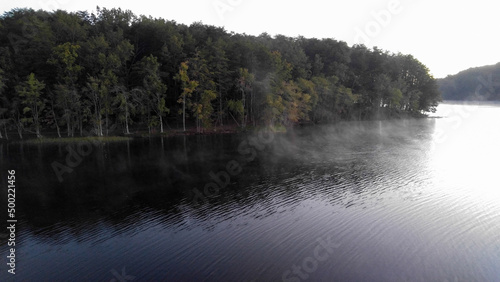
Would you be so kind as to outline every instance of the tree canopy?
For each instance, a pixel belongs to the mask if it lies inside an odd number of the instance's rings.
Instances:
[[[229,32],[222,28],[196,22],[188,26],[164,19],[135,15],[129,10],[98,8],[96,13],[15,9],[5,13],[0,18],[0,125],[6,131],[16,129],[21,137],[23,132],[33,132],[38,136],[56,130],[60,137],[62,132],[70,136],[89,130],[96,135],[107,135],[113,124],[127,133],[132,123],[136,128],[163,131],[164,126],[171,128],[196,127],[198,132],[229,123],[244,127],[250,125],[290,125],[303,122],[327,123],[345,119],[374,119],[383,114],[397,114],[405,112],[417,114],[433,111],[441,99],[436,81],[430,74],[426,66],[410,55],[396,54],[376,48],[370,49],[362,45],[348,46],[345,42],[329,39],[262,35],[254,36]]]

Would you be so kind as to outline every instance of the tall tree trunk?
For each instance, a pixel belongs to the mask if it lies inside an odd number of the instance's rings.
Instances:
[[[253,125],[254,127],[255,125],[255,120],[253,108],[253,91],[251,91],[250,94],[250,112]]]
[[[185,110],[186,98],[184,95],[183,100],[183,128],[184,132],[186,131],[185,120]]]
[[[35,131],[37,138],[41,138],[40,129],[39,121],[38,117],[38,108],[36,105],[32,108],[34,109],[33,115],[33,119],[35,126]]]
[[[108,121],[109,121],[108,117],[108,113],[107,112],[105,117],[106,121],[106,136],[109,136],[109,132]]]
[[[19,139],[23,139],[22,130],[23,130],[21,120],[20,122],[20,117],[18,112],[18,116],[16,121],[16,125],[19,137],[21,138]]]
[[[53,103],[52,106],[52,111],[54,122],[54,123],[56,126],[57,133],[59,138],[61,138],[60,130],[56,117],[55,112],[53,108]]]
[[[219,98],[220,96],[219,103],[219,116],[221,127],[223,126],[222,108],[222,97],[220,89],[219,91]]]
[[[130,134],[129,130],[128,121],[128,106],[126,106],[125,111],[125,120],[126,134]]]
[[[56,127],[57,133],[59,138],[61,138],[61,136],[60,129],[58,125],[56,125]]]
[[[98,136],[101,136],[102,138],[103,134],[102,118],[102,117],[100,113],[99,112],[98,119]]]
[[[83,136],[83,119],[80,114],[79,120],[80,134],[80,136]]]
[[[161,114],[159,114],[160,128],[160,132],[163,133],[164,132],[163,129],[163,125],[162,118]]]
[[[67,120],[67,136],[70,137],[71,135],[71,131],[70,126],[71,128],[70,122],[70,118],[68,114],[66,118]]]
[[[245,107],[246,101],[245,92],[246,91],[242,90],[242,102],[243,106],[242,121],[242,126],[240,127],[244,128],[246,125],[246,114],[245,116],[246,112]]]

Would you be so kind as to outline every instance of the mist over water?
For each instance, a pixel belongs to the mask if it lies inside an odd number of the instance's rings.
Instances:
[[[97,145],[91,154],[60,183],[51,166],[52,161],[63,161],[66,155],[65,146],[1,144],[1,169],[16,169],[18,218],[16,280],[89,281],[110,281],[123,272],[139,281],[497,281],[500,275],[500,189],[498,183],[498,163],[500,159],[500,106],[495,104],[469,105],[444,103],[431,118],[414,120],[344,122],[336,125],[304,127],[273,135],[270,142],[252,146],[252,136],[242,135],[195,136],[136,140],[129,142]],[[242,171],[229,177],[227,186],[204,195],[204,186],[217,182],[211,175],[221,175],[234,160]],[[1,237],[2,264],[6,263],[6,239]],[[1,271],[0,282],[12,278]]]

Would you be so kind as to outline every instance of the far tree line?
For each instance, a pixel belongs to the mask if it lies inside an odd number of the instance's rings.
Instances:
[[[500,101],[500,62],[495,65],[485,66],[481,67],[471,68],[453,75],[449,75],[445,78],[439,79],[437,81],[444,100],[458,100],[481,101]]]
[[[3,139],[12,130],[16,130],[20,138],[27,132],[40,137],[46,132],[56,132],[58,136],[74,136],[89,131],[98,136],[108,135],[112,125],[117,125],[126,135],[134,128],[163,132],[166,127],[179,129],[194,128],[200,132],[231,124],[244,128],[250,126],[288,126],[302,122],[329,123],[345,119],[372,119],[382,113],[396,114],[401,113],[420,114],[434,110],[441,98],[436,82],[425,66],[411,55],[395,54],[375,48],[370,49],[362,45],[348,46],[345,42],[329,39],[261,35],[253,36],[228,32],[221,28],[196,22],[188,26],[159,18],[136,16],[129,10],[97,8],[97,13],[14,9],[0,17],[0,124]]]

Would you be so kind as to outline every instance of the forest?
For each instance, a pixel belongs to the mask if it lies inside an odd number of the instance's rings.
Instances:
[[[430,75],[427,67],[412,56],[359,45],[349,46],[344,42],[333,39],[322,39],[263,34],[256,36],[228,32],[223,28],[196,22],[189,26],[160,18],[134,15],[130,10],[97,8],[96,12],[38,11],[26,8],[5,12],[0,19],[0,138],[7,138],[13,133],[21,139],[25,136],[83,136],[86,131],[98,136],[139,132],[162,133],[168,130],[207,132],[230,125],[242,129],[256,126],[285,127],[306,123],[332,123],[342,120],[359,120],[421,115],[435,110],[441,96],[436,80]]]
[[[450,75],[442,79],[438,79],[438,84],[444,100],[456,100],[479,101],[500,101],[500,63],[495,64],[497,65],[483,66],[484,67],[471,68],[454,75]]]

